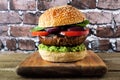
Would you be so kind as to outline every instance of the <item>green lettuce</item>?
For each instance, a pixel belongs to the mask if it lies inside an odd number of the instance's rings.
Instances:
[[[82,22],[75,25],[77,25],[82,27],[86,27],[86,25],[90,23],[89,20],[86,20]]]
[[[82,27],[86,27],[87,24],[89,24],[89,20],[84,20],[84,21],[80,23],[74,24],[73,25],[81,26]],[[33,32],[42,30],[46,29],[43,27],[37,26],[33,28],[29,31]]]
[[[33,28],[29,31],[33,32],[37,31],[44,30],[44,27],[41,27],[37,26]]]
[[[71,47],[62,46],[58,47],[60,46],[48,46],[43,44],[39,44],[38,49],[41,49],[53,52],[75,52],[84,51],[86,48],[84,44],[79,45]]]

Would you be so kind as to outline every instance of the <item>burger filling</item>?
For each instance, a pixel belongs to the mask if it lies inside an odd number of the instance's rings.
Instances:
[[[86,31],[86,27],[85,29],[86,25],[90,22],[87,20],[84,21],[80,23],[68,25],[56,27],[49,27],[45,28],[43,27],[37,26],[32,29],[31,29],[33,37],[34,36],[48,36],[52,34],[58,35],[62,35],[70,37],[73,36],[80,36],[84,35],[88,33],[88,31]]]
[[[38,48],[40,49],[49,51],[54,52],[77,52],[84,51],[86,48],[84,44],[82,44],[75,46],[71,47],[63,46],[48,46],[43,44],[39,44]]]
[[[39,49],[55,52],[75,52],[84,51],[86,49],[84,44],[83,43],[85,39],[89,32],[89,31],[86,27],[87,24],[89,24],[89,22],[90,21],[86,20],[80,23],[68,25],[63,26],[51,27],[42,27],[38,26],[33,28],[31,31],[32,31],[32,35],[35,36],[39,36],[39,37],[41,43],[38,47]]]

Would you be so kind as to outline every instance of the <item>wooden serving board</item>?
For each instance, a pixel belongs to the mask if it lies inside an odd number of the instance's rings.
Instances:
[[[107,67],[100,57],[95,54],[95,53],[91,51],[87,51],[88,53],[86,57],[82,60],[70,63],[55,63],[49,62],[42,60],[38,52],[36,52],[32,54],[21,63],[20,64],[17,68],[17,70],[16,70],[18,75],[25,77],[73,77],[88,76],[100,76],[104,75],[107,71]]]

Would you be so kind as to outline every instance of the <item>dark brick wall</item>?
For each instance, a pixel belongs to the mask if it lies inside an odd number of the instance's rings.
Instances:
[[[0,0],[0,51],[24,51],[28,52],[29,51],[33,51],[37,50],[37,46],[39,42],[38,38],[34,37],[31,36],[30,30],[31,28],[36,26],[37,25],[39,16],[43,13],[43,11],[50,8],[51,7],[69,4],[81,10],[86,16],[90,23],[88,26],[90,29],[90,33],[88,37],[85,42],[85,45],[88,47],[86,48],[97,52],[120,52],[120,0]]]

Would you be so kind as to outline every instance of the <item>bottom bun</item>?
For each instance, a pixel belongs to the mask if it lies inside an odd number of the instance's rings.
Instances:
[[[80,60],[84,59],[87,53],[87,50],[79,52],[52,52],[44,50],[39,49],[39,52],[43,60],[49,61],[52,62],[71,62]]]

